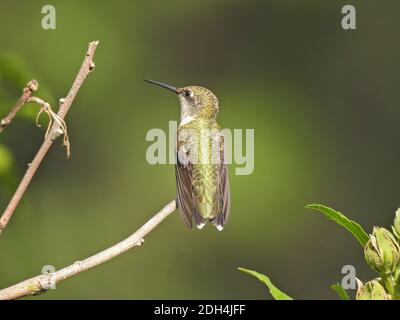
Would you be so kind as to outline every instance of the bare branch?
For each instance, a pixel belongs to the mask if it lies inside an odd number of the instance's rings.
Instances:
[[[0,232],[4,230],[30,183],[45,156],[55,140],[60,134],[60,124],[55,121],[52,126],[42,145],[31,163],[12,198],[0,219]],[[83,62],[74,82],[68,94],[65,98],[60,99],[60,107],[57,115],[59,119],[64,119],[72,104],[79,90],[87,76],[94,68],[93,57],[99,41],[94,41],[89,43],[89,46]],[[29,98],[28,96],[24,101]]]
[[[148,221],[138,230],[129,237],[113,246],[82,261],[78,261],[60,270],[53,273],[40,275],[29,279],[7,288],[0,291],[0,300],[9,300],[31,295],[36,295],[44,292],[51,288],[51,286],[87,270],[88,270],[124,253],[134,247],[139,246],[144,243],[144,237],[149,234],[152,230],[172,213],[177,209],[176,201],[172,201]]]
[[[21,96],[16,103],[7,116],[0,121],[0,134],[4,129],[4,128],[10,124],[18,112],[27,101],[29,99],[33,92],[37,91],[39,87],[39,84],[37,80],[32,80],[27,83],[27,84],[23,90],[23,92]]]

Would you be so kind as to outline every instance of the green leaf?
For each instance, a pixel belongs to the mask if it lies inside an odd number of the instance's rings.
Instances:
[[[341,300],[350,300],[349,296],[344,288],[338,283],[336,284],[331,285],[331,289],[335,291],[339,296]]]
[[[333,220],[353,234],[353,235],[360,243],[364,248],[369,239],[368,235],[362,228],[359,224],[349,219],[341,213],[333,209],[323,205],[319,204],[311,204],[304,207],[316,210],[321,212],[329,219]]]
[[[271,294],[275,300],[293,300],[292,298],[284,293],[274,286],[268,277],[259,273],[255,271],[243,268],[238,268],[238,270],[251,275],[255,277],[267,285]]]

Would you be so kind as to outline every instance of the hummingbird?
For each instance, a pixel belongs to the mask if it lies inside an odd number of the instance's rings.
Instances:
[[[223,230],[229,216],[230,208],[230,193],[228,169],[225,160],[223,135],[216,119],[219,110],[218,99],[210,90],[199,86],[190,86],[179,88],[157,81],[145,79],[146,82],[165,88],[177,94],[180,102],[181,112],[180,124],[177,130],[175,175],[176,175],[177,202],[181,216],[189,228],[193,228],[193,222],[200,230],[210,221],[219,231]],[[204,135],[203,132],[212,132],[213,134]],[[207,147],[205,151],[203,146]]]

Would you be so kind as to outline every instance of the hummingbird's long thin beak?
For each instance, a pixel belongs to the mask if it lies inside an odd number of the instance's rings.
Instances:
[[[145,79],[145,81],[151,84],[152,84],[165,88],[178,94],[179,92],[177,88],[175,87],[161,82],[148,79]]]

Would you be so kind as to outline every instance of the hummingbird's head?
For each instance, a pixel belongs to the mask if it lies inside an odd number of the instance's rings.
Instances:
[[[181,116],[182,120],[188,117],[192,117],[199,116],[204,117],[208,119],[215,119],[217,115],[219,107],[218,106],[218,100],[216,96],[209,90],[203,87],[197,86],[190,86],[179,88],[174,87],[157,81],[149,80],[144,81],[160,86],[176,93],[180,101],[181,107]]]

